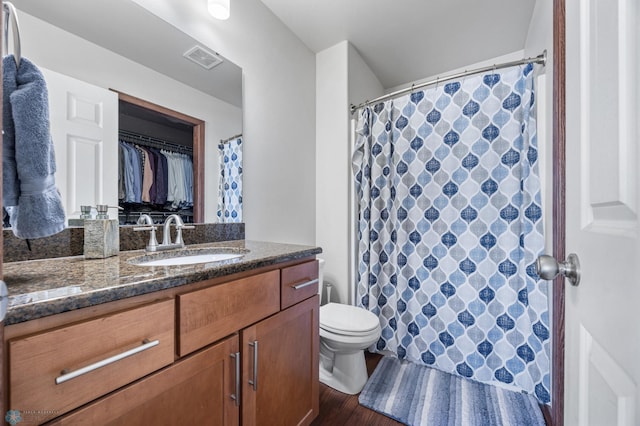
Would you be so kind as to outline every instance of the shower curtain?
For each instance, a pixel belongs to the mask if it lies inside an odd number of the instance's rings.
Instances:
[[[227,223],[242,222],[242,137],[238,137],[227,142],[219,144],[220,172],[217,215],[219,223]]]
[[[358,268],[357,303],[380,317],[382,334],[374,349],[394,352],[399,358],[427,365],[481,382],[498,384],[532,393],[543,403],[550,403],[548,303],[546,283],[535,274],[534,261],[544,248],[540,183],[538,172],[533,66],[529,64],[482,75],[477,75],[364,108],[359,117],[353,161],[358,215]]]

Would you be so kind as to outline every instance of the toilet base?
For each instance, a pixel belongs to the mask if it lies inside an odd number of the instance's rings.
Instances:
[[[348,353],[338,353],[334,355],[332,372],[321,361],[319,370],[320,382],[334,389],[346,394],[353,395],[359,393],[367,382],[368,377],[364,355],[364,350]]]

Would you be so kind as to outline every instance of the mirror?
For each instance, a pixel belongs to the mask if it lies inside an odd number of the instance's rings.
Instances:
[[[193,141],[202,138],[200,150],[193,143],[194,199],[200,194],[201,199],[193,201],[200,206],[202,212],[193,211],[197,222],[218,222],[218,197],[221,169],[221,142],[242,134],[242,69],[215,52],[215,46],[205,46],[130,0],[13,0],[19,18],[22,55],[36,64],[45,73],[50,95],[50,119],[56,150],[57,171],[56,182],[63,198],[68,218],[80,217],[80,205],[118,204],[118,131],[125,122],[130,122],[130,108],[126,117],[117,114],[119,98],[138,99],[140,105],[161,111],[165,124],[179,128],[190,123],[193,128]],[[84,84],[100,89],[103,97],[93,103],[93,95],[82,96]],[[63,133],[54,134],[54,128],[63,120],[71,122]],[[65,101],[62,105],[52,100],[56,95]],[[107,120],[115,121],[115,130],[105,124]],[[242,217],[236,214],[232,221],[241,221]],[[54,84],[64,88],[60,95]],[[196,129],[195,123],[202,123],[202,129]],[[160,140],[157,133],[150,136]],[[205,62],[203,67],[195,62]],[[87,131],[92,125],[96,130]]]

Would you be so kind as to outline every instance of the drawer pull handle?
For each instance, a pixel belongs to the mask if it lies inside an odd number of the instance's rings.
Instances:
[[[298,290],[315,284],[319,282],[319,279],[314,279],[312,280],[298,284],[291,287],[295,290]]]
[[[89,365],[85,367],[69,372],[65,369],[60,373],[63,374],[55,379],[56,384],[61,384],[67,381],[75,378],[108,365],[125,358],[149,349],[159,344],[159,340],[149,341],[145,339],[142,345],[137,347],[113,356]]]
[[[256,340],[255,339],[253,343],[248,343],[250,344],[248,345],[253,347],[253,379],[248,381],[249,384],[253,386],[254,391],[257,391],[258,383],[258,341]]]
[[[236,407],[240,405],[240,374],[241,376],[240,367],[240,352],[238,352],[229,355],[234,358],[235,366],[235,393],[230,396],[233,401],[234,399]]]

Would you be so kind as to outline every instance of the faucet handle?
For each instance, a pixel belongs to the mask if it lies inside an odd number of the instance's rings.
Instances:
[[[176,235],[175,244],[177,244],[184,248],[185,244],[182,237],[182,229],[195,229],[195,226],[191,225],[185,225],[180,219],[180,221],[176,223]]]
[[[153,225],[149,225],[145,226],[137,226],[133,228],[133,231],[147,231],[147,230],[151,231],[151,230],[155,231],[157,228],[157,226]]]
[[[141,221],[147,220],[142,218],[144,216],[148,217],[151,223],[144,226],[137,226],[132,229],[135,231],[145,231],[150,230],[150,236],[149,241],[146,247],[146,251],[154,252],[157,251],[158,245],[156,234],[157,227],[153,224],[151,219],[148,215],[141,215],[138,220],[138,224],[142,224]]]

